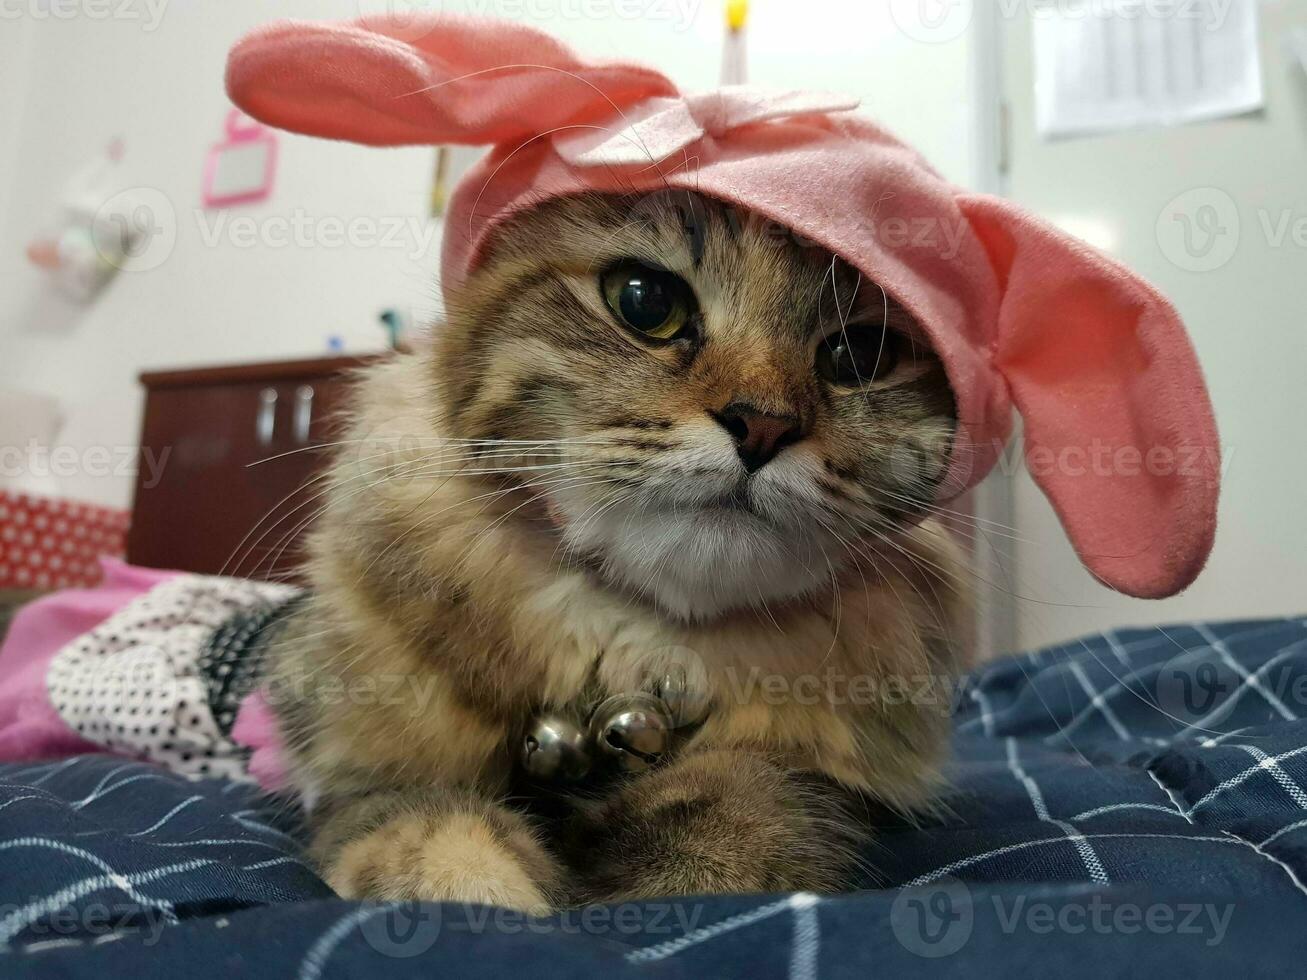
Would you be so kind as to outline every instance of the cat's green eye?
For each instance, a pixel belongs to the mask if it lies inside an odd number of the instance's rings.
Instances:
[[[635,262],[626,262],[612,267],[602,274],[600,284],[602,295],[610,310],[629,328],[646,337],[661,341],[675,340],[690,330],[696,307],[693,291],[686,281],[672,273]]]

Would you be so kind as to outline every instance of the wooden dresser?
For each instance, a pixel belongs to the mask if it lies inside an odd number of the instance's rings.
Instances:
[[[127,548],[128,560],[135,565],[275,580],[291,579],[300,559],[299,545],[316,512],[314,480],[331,458],[326,444],[338,438],[340,411],[347,406],[352,372],[387,356],[375,355],[266,363],[146,373],[139,377],[146,396],[140,463]]]

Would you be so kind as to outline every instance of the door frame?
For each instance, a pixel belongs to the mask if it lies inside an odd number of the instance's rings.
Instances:
[[[1015,494],[1013,479],[998,468],[974,492],[973,516],[992,532],[976,531],[973,553],[976,597],[975,659],[980,662],[1018,651],[1015,542],[1000,529],[1015,527]],[[1004,34],[997,4],[973,0],[971,81],[974,95],[972,131],[974,190],[1006,197],[1008,190],[1008,140],[1009,114],[1004,86],[1003,57]]]

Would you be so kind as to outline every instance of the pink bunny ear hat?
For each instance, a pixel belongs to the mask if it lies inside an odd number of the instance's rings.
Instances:
[[[244,37],[231,52],[226,80],[231,97],[247,114],[288,130],[374,145],[439,144],[493,145],[493,150],[456,188],[447,217],[442,260],[443,289],[456,288],[478,264],[493,230],[513,214],[548,199],[593,191],[689,190],[742,206],[837,254],[882,286],[919,321],[942,360],[953,388],[960,422],[941,499],[957,496],[990,472],[1010,436],[1012,407],[1023,415],[1026,465],[1054,506],[1084,565],[1104,584],[1132,596],[1163,597],[1185,588],[1201,570],[1213,542],[1220,474],[1219,444],[1206,387],[1183,323],[1166,299],[1129,270],[1002,199],[969,193],[946,182],[916,152],[851,111],[857,101],[818,93],[775,93],[742,86],[688,96],[657,71],[625,63],[586,61],[542,31],[491,19],[433,14],[422,18],[377,17],[346,24],[278,22]]]

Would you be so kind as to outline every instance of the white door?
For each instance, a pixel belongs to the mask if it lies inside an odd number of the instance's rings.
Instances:
[[[1307,75],[1288,50],[1290,28],[1307,28],[1307,6],[1298,1],[1259,3],[1266,112],[1222,121],[1054,142],[1042,142],[1035,132],[1032,2],[991,3],[1008,116],[1006,193],[1018,202],[1100,246],[1156,283],[1176,303],[1190,330],[1208,378],[1224,448],[1226,469],[1216,549],[1205,573],[1186,595],[1154,604],[1131,600],[1102,588],[1081,568],[1042,495],[1024,474],[1014,481],[1014,517],[1020,539],[1015,546],[1017,640],[1026,648],[1112,627],[1200,619],[1238,618],[1307,613],[1307,436],[1307,207]]]

